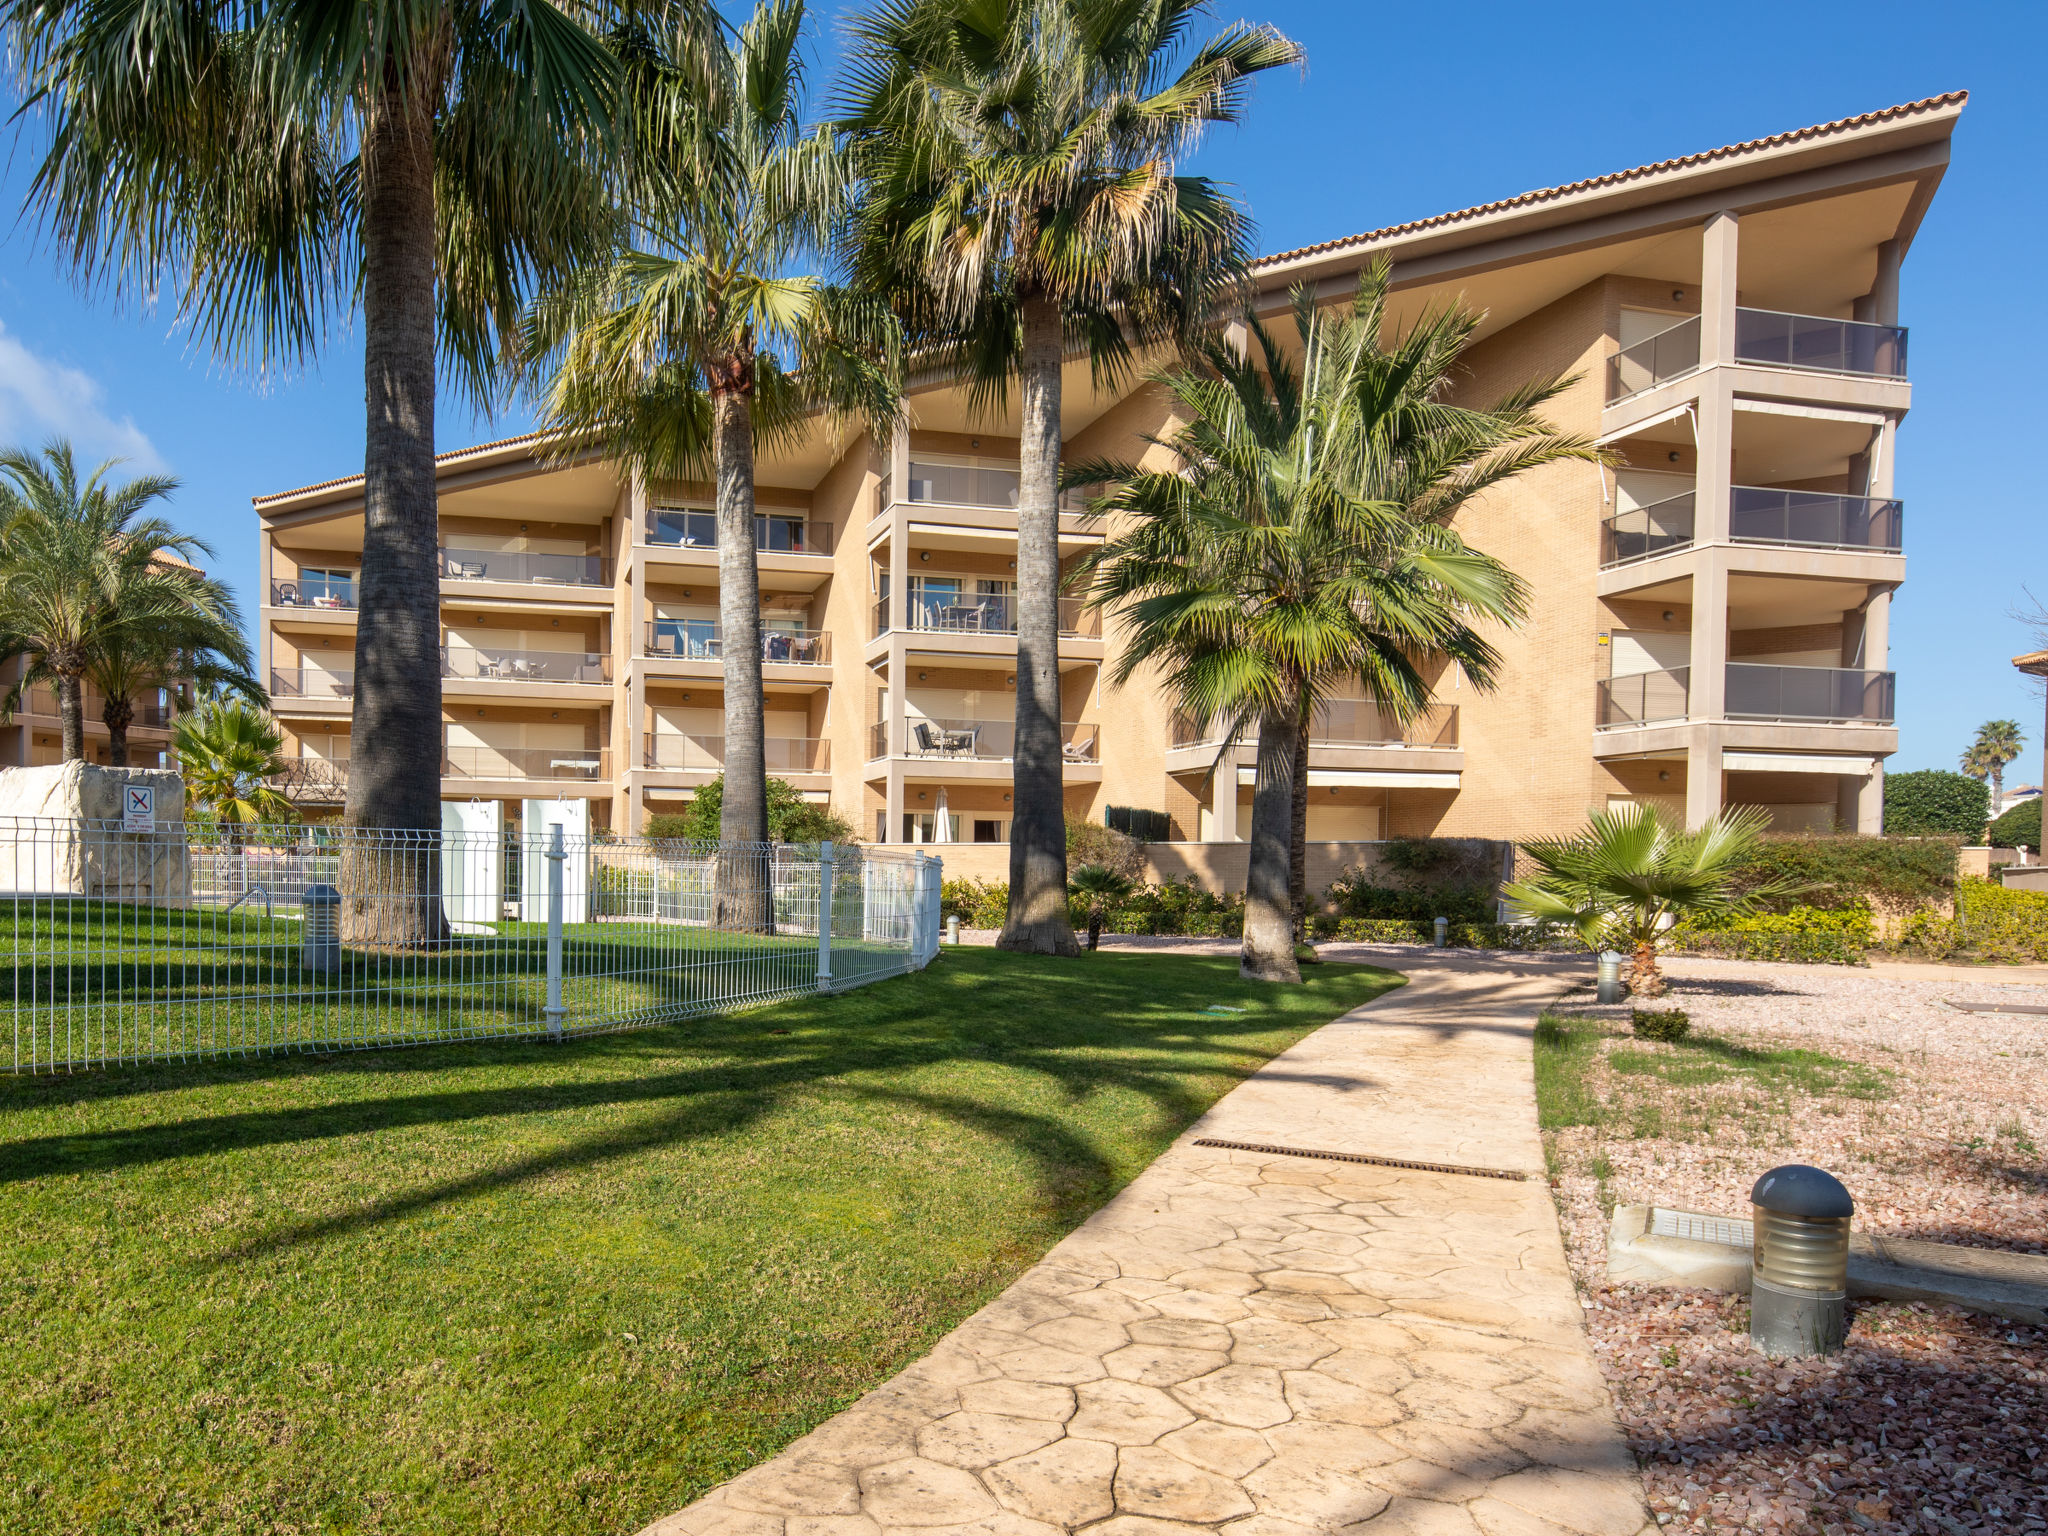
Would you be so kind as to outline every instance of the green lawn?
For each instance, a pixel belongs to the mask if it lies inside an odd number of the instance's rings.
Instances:
[[[1400,980],[1371,968],[1323,965],[1298,989],[1240,983],[1233,959],[1105,953],[1066,963],[950,950],[927,972],[851,993],[556,1046],[512,1042],[0,1080],[0,1524],[5,1532],[410,1532],[629,1533],[782,1445],[912,1359],[1132,1177],[1199,1111],[1295,1038]]]

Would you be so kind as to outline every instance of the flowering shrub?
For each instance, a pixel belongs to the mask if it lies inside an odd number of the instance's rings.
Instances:
[[[1867,906],[1859,905],[1834,909],[1796,907],[1785,913],[1762,912],[1719,920],[1680,923],[1672,932],[1671,949],[1680,952],[1740,959],[1854,965],[1864,964],[1874,936],[1872,914]]]

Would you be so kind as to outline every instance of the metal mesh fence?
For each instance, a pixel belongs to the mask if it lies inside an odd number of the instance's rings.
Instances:
[[[129,832],[119,823],[0,818],[0,1047],[14,1072],[280,1051],[331,1051],[452,1040],[573,1035],[633,1028],[863,984],[923,967],[937,953],[940,864],[930,857],[843,845],[701,844],[467,832],[411,833],[332,828],[242,829],[174,825]]]

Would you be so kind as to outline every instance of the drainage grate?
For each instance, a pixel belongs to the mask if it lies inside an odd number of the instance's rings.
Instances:
[[[1519,1171],[1411,1160],[1375,1155],[1309,1149],[1204,1138],[1197,1138],[1193,1144],[1197,1146],[1361,1164],[1411,1170],[1524,1182],[1530,1175]]]
[[[1688,1211],[1653,1208],[1647,1235],[1680,1239],[1747,1249],[1753,1247],[1753,1227],[1751,1221]]]

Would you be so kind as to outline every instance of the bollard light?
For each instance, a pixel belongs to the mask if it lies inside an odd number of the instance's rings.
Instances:
[[[1843,1183],[1821,1169],[1797,1164],[1778,1167],[1761,1176],[1752,1192],[1754,1227],[1751,1340],[1769,1356],[1793,1356],[1835,1353],[1846,1337],[1846,1275],[1853,1201]]]
[[[308,971],[331,972],[339,969],[338,909],[341,898],[334,886],[322,883],[308,886],[302,896],[303,929],[301,963]]]
[[[1448,947],[1448,919],[1440,916],[1434,919],[1434,943],[1436,947]]]
[[[947,915],[947,942],[949,946],[958,946],[960,942],[960,921],[957,913]]]
[[[1624,996],[1620,973],[1620,967],[1625,957],[1619,952],[1609,950],[1599,953],[1596,1001],[1601,1004],[1620,1003]]]

